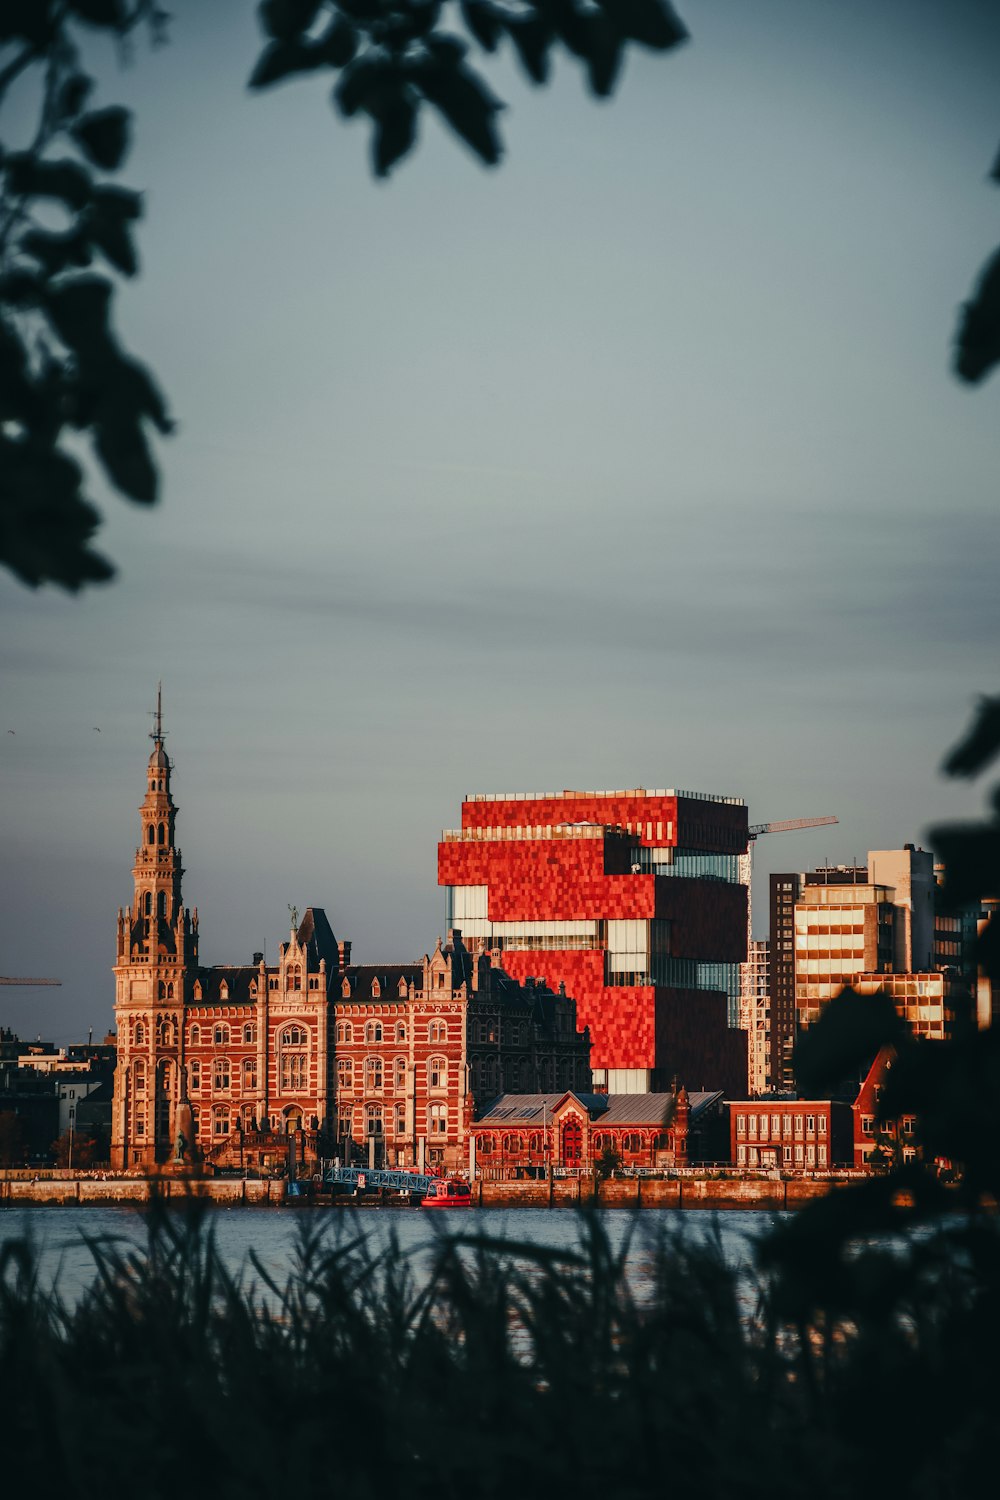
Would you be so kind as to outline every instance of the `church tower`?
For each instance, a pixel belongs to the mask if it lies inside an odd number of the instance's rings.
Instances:
[[[181,854],[175,843],[176,807],[171,796],[171,764],[164,747],[161,691],[158,687],[151,754],[147,763],[145,796],[140,808],[141,830],[133,871],[133,905],[118,911],[115,1010],[118,1046],[112,1128],[112,1164],[118,1168],[167,1161],[173,1153],[180,1104],[186,1101],[184,1065],[184,1009],[198,970],[198,916],[183,908]]]

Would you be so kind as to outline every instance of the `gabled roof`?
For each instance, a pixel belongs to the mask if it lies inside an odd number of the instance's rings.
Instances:
[[[671,1093],[625,1094],[589,1094],[570,1091],[569,1096],[578,1100],[587,1111],[592,1121],[615,1126],[668,1126],[672,1124],[678,1097]],[[553,1113],[567,1097],[567,1090],[560,1093],[534,1094],[502,1094],[487,1105],[475,1123],[490,1125],[516,1124],[531,1125],[551,1121]],[[688,1095],[691,1121],[724,1097],[721,1091],[702,1091]]]
[[[194,1008],[198,1005],[239,1004],[251,1004],[254,998],[250,994],[250,982],[259,979],[259,970],[253,966],[234,967],[223,966],[197,970],[196,978],[202,989],[202,1000],[194,1002]],[[228,995],[226,999],[221,999],[220,990],[223,981],[228,986]]]
[[[377,980],[381,991],[380,1000],[398,1000],[399,983],[401,979],[408,985],[413,982],[418,989],[422,985],[423,965],[418,964],[397,964],[349,965],[344,977],[349,981],[351,990],[349,1000],[360,1003],[371,1000],[372,980]],[[331,986],[333,998],[347,999]]]

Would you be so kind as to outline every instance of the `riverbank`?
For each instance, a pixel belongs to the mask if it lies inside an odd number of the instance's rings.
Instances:
[[[629,1177],[595,1182],[588,1178],[556,1178],[550,1181],[477,1181],[473,1186],[473,1205],[485,1208],[562,1208],[593,1204],[603,1208],[708,1209],[737,1209],[775,1211],[791,1210],[853,1179],[761,1179],[687,1175],[675,1178]],[[289,1199],[285,1179],[223,1178],[194,1177],[165,1174],[155,1177],[107,1176],[76,1174],[33,1176],[10,1173],[0,1174],[0,1205],[107,1205],[148,1203],[154,1196],[174,1203],[197,1198],[222,1205],[275,1206],[308,1204],[309,1197]],[[334,1203],[376,1207],[383,1199],[374,1196],[334,1198]],[[315,1201],[330,1202],[325,1194]]]

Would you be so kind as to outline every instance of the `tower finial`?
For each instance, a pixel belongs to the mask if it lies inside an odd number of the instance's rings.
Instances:
[[[161,743],[164,736],[162,728],[162,682],[158,682],[157,697],[157,707],[153,715],[154,719],[154,728],[149,737],[155,742]]]

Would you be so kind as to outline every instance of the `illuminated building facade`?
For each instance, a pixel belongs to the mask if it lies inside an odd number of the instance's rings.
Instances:
[[[563,984],[577,1002],[579,1022],[590,1028],[595,1089],[615,1094],[668,1090],[675,1075],[700,1088],[745,1089],[747,1074],[745,1034],[730,1026],[731,1000],[738,995],[739,965],[746,957],[747,892],[739,880],[739,860],[748,844],[747,808],[740,798],[643,790],[471,796],[462,803],[462,828],[443,833],[438,853],[438,881],[447,891],[448,926],[460,927],[469,942],[483,941],[506,972],[516,977],[543,976],[549,985]]]

